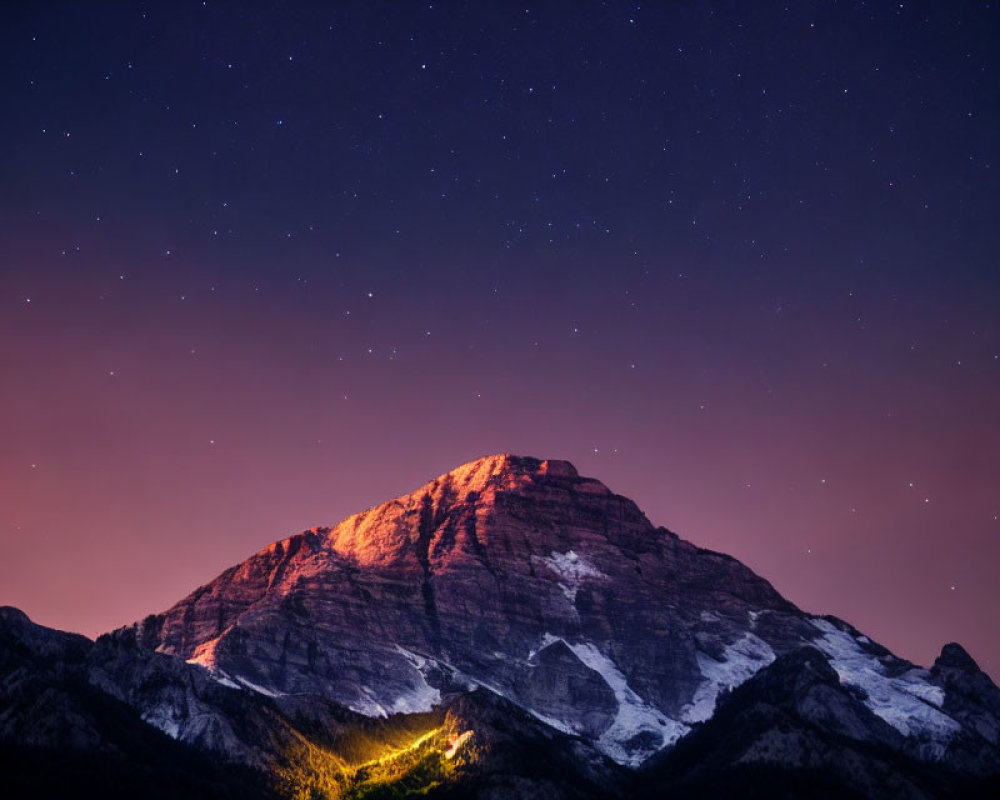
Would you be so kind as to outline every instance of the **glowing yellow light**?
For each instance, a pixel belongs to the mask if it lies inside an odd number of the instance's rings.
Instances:
[[[473,736],[474,732],[471,730],[467,730],[460,734],[459,736],[449,740],[449,747],[444,753],[444,757],[449,760],[454,757],[461,746]]]
[[[445,725],[426,730],[400,746],[398,737],[393,745],[385,742],[379,745],[370,742],[365,761],[352,761],[334,748],[320,746],[296,731],[299,746],[285,753],[284,765],[276,768],[276,773],[281,780],[280,791],[292,800],[310,800],[314,798],[360,800],[372,794],[381,797],[387,787],[397,787],[405,793],[423,793],[452,779],[455,770],[468,760],[469,753],[464,754],[466,759],[455,759],[462,747],[474,735],[471,729],[458,734],[453,727]]]

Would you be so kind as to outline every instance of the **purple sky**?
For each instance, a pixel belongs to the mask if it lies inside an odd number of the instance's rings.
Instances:
[[[1000,287],[996,133],[1000,128],[996,9],[928,3],[880,8],[727,4],[658,8],[550,3],[500,8],[340,4],[336,8],[184,3],[168,6],[20,6],[1,11],[0,418],[0,603],[18,605],[40,623],[94,635],[164,608],[268,542],[397,496],[457,465],[494,451],[563,459],[636,501],[654,523],[743,560],[805,610],[840,615],[902,656],[928,665],[945,642],[957,639],[994,675],[1000,675],[995,613],[1000,604]]]

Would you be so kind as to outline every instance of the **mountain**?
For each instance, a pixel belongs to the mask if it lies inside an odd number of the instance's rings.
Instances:
[[[688,799],[711,797],[772,798],[777,797],[828,798],[908,798],[918,800],[947,797],[998,797],[996,750],[966,730],[956,733],[945,758],[922,758],[913,741],[872,711],[868,697],[851,684],[844,682],[823,652],[809,646],[787,653],[724,698],[711,719],[687,736],[670,752],[653,758],[643,767],[636,781],[634,797]]]
[[[742,681],[781,652],[822,634],[764,580],[732,558],[700,549],[651,524],[633,502],[576,473],[570,463],[503,456],[481,459],[441,476],[415,492],[349,518],[333,528],[318,528],[273,544],[140,626],[142,645],[202,665],[220,675],[272,694],[318,693],[362,713],[374,715],[429,710],[446,691],[477,685],[489,688],[562,731],[582,735],[615,760],[632,766],[673,741],[711,713],[715,696],[723,687]]]
[[[561,461],[497,455],[463,465],[411,493],[348,518],[333,528],[316,528],[274,543],[200,588],[168,610],[92,642],[18,621],[0,629],[0,647],[16,628],[25,639],[62,642],[47,662],[72,675],[76,688],[108,698],[197,757],[209,752],[252,774],[263,789],[289,796],[402,796],[409,791],[459,797],[769,796],[946,797],[990,791],[1000,771],[1000,692],[958,645],[948,645],[929,671],[900,659],[840,619],[808,615],[780,596],[768,582],[731,557],[697,547],[650,523],[635,504]],[[32,740],[24,732],[48,719],[43,709],[0,713],[0,740],[23,746],[69,746],[64,735]],[[49,675],[41,666],[26,666],[23,648],[3,662],[5,674]],[[83,749],[114,741],[118,730],[96,732]]]
[[[93,657],[96,645],[82,636],[50,630],[34,624],[19,610],[0,606],[0,760],[4,798],[87,797],[116,798],[245,798],[249,800],[277,800],[278,796],[248,768],[219,761],[214,755],[178,742],[143,721],[139,710],[101,687]],[[170,670],[169,658],[162,665]]]
[[[139,649],[129,630],[103,636],[96,641],[36,625],[17,609],[0,606],[0,762],[5,800],[72,797],[119,798],[239,798],[243,800],[337,797],[393,797],[437,787],[436,797],[532,796],[542,798],[622,797],[623,770],[600,756],[579,739],[562,734],[490,691],[479,689],[453,696],[432,711],[384,718],[366,717],[312,695],[274,698],[260,692],[239,690],[176,658]],[[184,719],[185,735],[173,720]]]

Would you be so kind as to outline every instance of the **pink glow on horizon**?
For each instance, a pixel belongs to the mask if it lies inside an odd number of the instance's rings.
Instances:
[[[706,403],[654,361],[670,354],[645,353],[642,372],[602,352],[600,340],[580,345],[568,335],[553,354],[511,351],[508,336],[493,340],[461,328],[462,321],[441,320],[433,345],[417,337],[394,358],[367,362],[361,340],[341,345],[353,358],[349,385],[329,351],[315,351],[287,315],[255,317],[221,304],[210,319],[183,320],[169,304],[154,304],[145,322],[128,314],[128,298],[123,298],[123,332],[101,329],[74,303],[37,303],[10,324],[0,349],[9,376],[2,417],[19,423],[6,436],[2,473],[8,492],[4,502],[4,557],[0,563],[0,602],[19,606],[42,624],[94,635],[163,609],[272,540],[318,525],[333,525],[348,515],[407,492],[452,467],[488,453],[507,452],[571,460],[579,470],[636,501],[651,520],[702,546],[728,552],[744,561],[805,610],[839,615],[903,656],[927,665],[946,641],[958,640],[996,675],[1000,659],[992,634],[993,569],[1000,551],[990,466],[998,445],[996,411],[974,372],[950,385],[924,382],[918,366],[888,378],[878,366],[846,383],[820,370],[773,391],[740,364],[702,381]],[[940,420],[938,415],[959,394],[966,399],[963,417]],[[391,312],[405,340],[408,308],[404,302]],[[336,337],[325,321],[312,320],[312,335]],[[879,392],[882,413],[893,413],[890,425],[870,413]]]

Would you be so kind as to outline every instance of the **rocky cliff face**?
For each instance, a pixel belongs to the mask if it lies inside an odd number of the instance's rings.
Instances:
[[[954,730],[946,752],[936,759],[926,757],[926,734],[906,735],[871,708],[873,695],[844,680],[843,673],[832,667],[827,652],[808,646],[784,655],[721,700],[714,716],[678,744],[672,751],[653,758],[641,770],[632,794],[637,797],[701,798],[705,797],[904,798],[927,800],[934,798],[996,798],[1000,753],[969,727]],[[934,670],[944,661],[957,667],[961,685],[978,684],[980,691],[973,694],[978,715],[996,700],[997,689],[958,645],[947,645]],[[946,688],[942,707],[953,720],[953,703],[961,703],[961,692],[954,699]]]
[[[212,800],[279,800],[280,796],[247,765],[252,760],[249,746],[238,749],[240,765],[227,763],[225,743],[216,739],[210,753],[175,740],[144,721],[143,706],[153,707],[171,697],[188,713],[187,701],[198,701],[203,719],[211,716],[220,721],[238,716],[232,713],[244,698],[221,698],[225,690],[183,662],[153,653],[140,654],[136,648],[111,658],[104,648],[79,635],[60,632],[35,625],[19,610],[0,606],[0,772],[3,776],[1,795],[9,800],[70,797],[133,798]],[[252,712],[262,721],[262,708]],[[212,698],[224,701],[222,706],[214,704]]]
[[[884,797],[924,800],[951,795],[949,779],[926,770],[921,761],[904,755],[905,737],[866,706],[863,694],[841,680],[822,652],[809,646],[779,657],[775,662],[722,700],[712,719],[683,740],[671,752],[654,758],[645,766],[635,794],[639,797],[760,797],[859,798]]]
[[[582,476],[567,462],[499,455],[472,462],[438,478],[410,494],[356,515],[331,528],[318,528],[275,543],[136,629],[142,645],[205,666],[217,677],[274,696],[315,693],[369,716],[424,711],[439,705],[448,693],[481,685],[493,691],[559,730],[581,736],[617,762],[635,767],[712,715],[719,692],[741,684],[780,655],[810,643],[819,648],[844,682],[866,693],[871,711],[898,734],[915,739],[927,758],[941,757],[961,725],[945,712],[941,679],[896,658],[842,622],[806,616],[739,561],[697,547],[650,523],[633,502]]]

